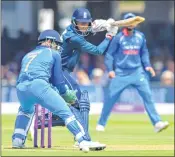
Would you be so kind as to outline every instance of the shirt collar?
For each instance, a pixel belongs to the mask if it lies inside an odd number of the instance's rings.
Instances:
[[[129,32],[128,32],[127,28],[124,28],[122,31],[124,35],[125,36],[129,36]],[[133,31],[133,35],[135,32],[135,28]]]

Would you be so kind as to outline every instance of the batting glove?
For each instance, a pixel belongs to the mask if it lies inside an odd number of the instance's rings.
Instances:
[[[118,31],[118,27],[116,26],[111,26],[112,23],[116,21],[115,20],[111,18],[107,20],[106,23],[106,31],[107,29],[106,37],[112,39],[112,37],[116,35]]]
[[[110,26],[109,28],[108,26],[108,32],[106,34],[106,38],[112,39],[112,37],[116,35],[118,31],[118,27],[114,26]]]

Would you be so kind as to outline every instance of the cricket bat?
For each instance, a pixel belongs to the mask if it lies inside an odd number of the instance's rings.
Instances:
[[[133,17],[128,19],[116,21],[110,24],[113,26],[123,27],[136,26],[140,23],[144,22],[145,20],[146,19],[140,16],[135,16],[137,17]]]

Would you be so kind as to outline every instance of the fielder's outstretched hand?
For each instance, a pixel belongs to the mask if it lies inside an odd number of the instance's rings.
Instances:
[[[146,67],[145,70],[151,73],[151,76],[154,77],[156,76],[154,69],[151,67]]]

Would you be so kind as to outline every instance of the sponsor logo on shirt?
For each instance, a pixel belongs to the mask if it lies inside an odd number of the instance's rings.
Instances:
[[[141,46],[135,45],[124,45],[123,48],[123,53],[126,55],[137,55],[139,53],[140,47]]]
[[[137,55],[139,51],[137,50],[125,50],[122,52],[126,55]]]

